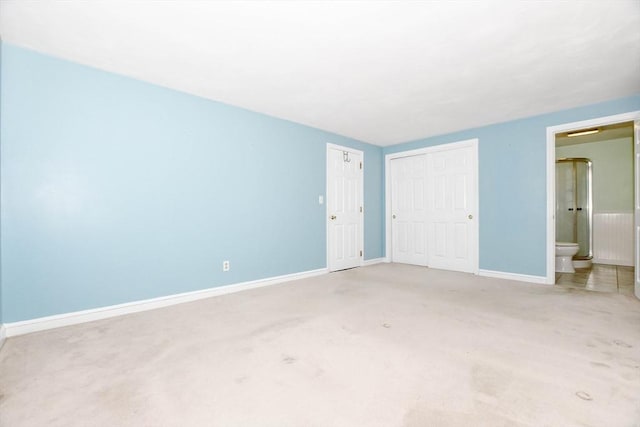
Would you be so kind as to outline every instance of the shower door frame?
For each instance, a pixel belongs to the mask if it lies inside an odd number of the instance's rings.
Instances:
[[[576,162],[582,162],[586,163],[587,169],[587,200],[586,204],[588,212],[587,217],[587,224],[589,232],[588,240],[589,244],[589,250],[586,256],[575,255],[573,259],[580,260],[591,260],[593,257],[593,194],[592,168],[593,164],[591,160],[587,158],[575,157],[569,158],[560,158],[556,159],[556,164],[561,163],[573,163],[573,168],[574,190],[577,195],[577,173]],[[574,201],[572,210],[574,215],[574,235],[577,243],[578,241],[578,211],[583,208],[578,207],[577,196],[574,194]]]
[[[555,284],[555,191],[556,134],[565,132],[576,131],[582,129],[608,125],[630,121],[636,123],[640,120],[640,110],[629,112],[587,120],[546,127],[546,153],[547,157],[546,161],[547,177],[547,240],[546,244],[547,252],[546,262],[547,268],[547,272],[546,283],[551,285]],[[634,166],[634,183],[640,183],[640,167]],[[634,206],[640,206],[640,190],[636,188],[634,199]],[[639,274],[639,265],[638,259],[640,254],[636,253],[634,256],[634,265],[636,274]],[[637,249],[640,240],[640,236],[635,236],[634,247],[638,253]],[[636,280],[635,294],[640,300],[640,290],[638,287],[638,280]],[[636,145],[636,151],[635,155],[638,155],[640,141],[633,141]]]

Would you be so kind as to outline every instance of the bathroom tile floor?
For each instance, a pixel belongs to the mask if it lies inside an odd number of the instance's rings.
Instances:
[[[634,267],[599,264],[593,264],[591,268],[577,269],[575,273],[556,273],[556,286],[602,292],[611,292],[629,295],[633,295],[634,291]]]

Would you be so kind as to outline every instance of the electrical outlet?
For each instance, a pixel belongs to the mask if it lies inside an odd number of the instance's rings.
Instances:
[[[230,262],[228,261],[223,261],[223,271],[225,271],[225,272],[230,270]]]

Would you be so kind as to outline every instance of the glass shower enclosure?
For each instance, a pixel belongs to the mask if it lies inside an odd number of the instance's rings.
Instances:
[[[592,260],[592,163],[588,158],[565,158],[556,160],[556,241],[579,243],[579,251],[573,259],[582,260]]]

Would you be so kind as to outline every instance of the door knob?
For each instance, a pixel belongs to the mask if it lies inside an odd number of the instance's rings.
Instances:
[[[331,215],[330,218],[331,220],[335,220],[336,219],[336,215]]]
[[[469,214],[468,217],[468,219],[473,219],[473,215],[471,214]]]

